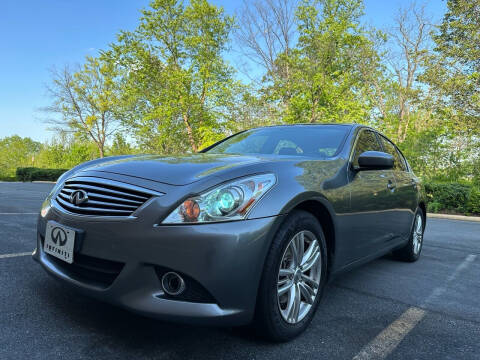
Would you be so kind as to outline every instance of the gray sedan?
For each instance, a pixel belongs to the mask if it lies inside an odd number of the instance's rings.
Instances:
[[[84,163],[63,174],[43,204],[37,226],[37,248],[33,256],[49,274],[85,294],[148,316],[177,321],[223,325],[241,325],[253,323],[260,334],[277,341],[289,340],[304,331],[312,319],[319,304],[325,284],[337,274],[390,252],[403,261],[416,261],[420,255],[425,224],[425,202],[420,184],[400,150],[383,135],[367,126],[343,125],[292,125],[257,128],[233,135],[196,154],[166,157],[151,155],[112,157]]]

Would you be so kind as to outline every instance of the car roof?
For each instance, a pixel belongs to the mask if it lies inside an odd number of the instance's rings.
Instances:
[[[279,124],[256,127],[248,129],[249,130],[268,128],[285,127],[294,127],[313,126],[341,126],[353,128],[356,127],[364,127],[364,125],[357,124],[353,123],[298,123],[294,124]]]

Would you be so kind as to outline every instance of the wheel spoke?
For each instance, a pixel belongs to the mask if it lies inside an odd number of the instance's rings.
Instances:
[[[279,274],[279,276],[289,276],[294,274],[294,269],[290,268],[283,268],[285,269],[280,269]]]
[[[417,219],[416,229],[417,233],[421,233],[422,231],[422,221],[420,216],[418,216]]]
[[[309,258],[307,262],[303,264],[301,268],[303,273],[311,269],[317,262],[320,256],[320,253],[318,248],[317,247],[317,251]]]
[[[289,319],[289,321],[293,323],[297,322],[299,314],[301,302],[301,295],[297,285],[293,285],[290,291],[289,302],[289,303],[287,307],[288,312],[287,313],[287,319]]]
[[[295,237],[290,243],[289,248],[290,246],[292,257],[292,262],[294,267],[298,266],[297,257],[297,245],[295,239]]]
[[[315,289],[318,289],[319,285],[319,283],[307,276],[308,275],[302,274],[302,278],[303,282],[308,284]]]
[[[303,295],[305,299],[308,304],[313,304],[315,297],[315,291],[307,284],[303,282],[300,282],[298,285],[300,290]]]
[[[284,294],[288,291],[292,289],[293,285],[293,283],[291,281],[286,284],[278,288],[278,296],[280,296]]]
[[[313,255],[318,251],[318,242],[317,240],[313,240],[307,250],[303,256],[301,265],[305,264],[312,256]]]
[[[293,286],[291,286],[289,290],[288,297],[288,299],[286,309],[286,320],[289,321],[290,319],[290,314],[292,313],[295,301],[295,287]]]
[[[310,262],[319,251],[319,248],[318,243],[315,239],[310,245],[304,255],[302,259],[302,263],[301,264],[302,268],[304,267],[306,263]]]
[[[295,247],[296,251],[294,255],[297,267],[301,264],[303,258],[304,252],[304,232],[299,232],[295,237],[293,243],[295,243]]]

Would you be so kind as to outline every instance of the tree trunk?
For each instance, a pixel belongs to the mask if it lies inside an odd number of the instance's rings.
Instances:
[[[311,114],[310,119],[310,123],[312,123],[316,122],[317,115],[316,112],[318,102],[318,98],[316,98],[313,100]]]
[[[194,151],[192,152],[197,152],[197,147],[193,136],[193,132],[191,127],[189,123],[188,117],[186,113],[183,114],[183,119],[188,135],[192,150]]]
[[[401,141],[401,142],[405,141],[407,135],[409,124],[409,114],[408,114],[405,119],[405,123],[402,136]]]
[[[99,144],[97,145],[99,152],[99,156],[100,158],[104,158],[104,144]]]
[[[399,107],[400,105],[399,122],[397,132],[397,141],[400,143],[403,135],[403,127],[405,115],[406,110],[405,110],[407,105],[406,104],[405,100],[402,98],[400,98]]]

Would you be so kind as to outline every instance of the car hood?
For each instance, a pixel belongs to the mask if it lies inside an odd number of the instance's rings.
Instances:
[[[243,166],[272,160],[270,159],[257,156],[252,156],[216,154],[193,154],[186,156],[175,156],[165,157],[154,155],[142,155],[110,160],[106,159],[102,162],[83,168],[82,171],[97,171],[131,176],[155,181],[172,185],[186,185],[202,179],[208,176],[217,175],[226,171]]]

